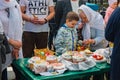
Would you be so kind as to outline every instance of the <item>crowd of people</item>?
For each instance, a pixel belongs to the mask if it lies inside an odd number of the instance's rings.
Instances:
[[[113,80],[119,80],[120,76],[119,75],[120,71],[119,67],[120,67],[119,61],[120,43],[119,45],[120,39],[119,37],[120,33],[120,28],[119,30],[120,22],[120,10],[119,5],[120,7],[120,1],[118,0],[108,0],[109,4],[104,19],[103,17],[99,12],[95,11],[89,7],[84,4],[88,1],[84,0],[57,0],[56,5],[54,4],[53,0],[20,0],[19,3],[15,0],[0,0],[0,80],[8,80],[7,75],[7,68],[10,64],[12,66],[14,71],[16,75],[16,80],[19,80],[20,78],[17,71],[12,64],[12,61],[21,58],[29,58],[33,56],[34,56],[34,50],[35,48],[39,49],[46,48],[52,49],[48,47],[48,40],[52,38],[47,38],[50,36],[49,31],[50,31],[49,26],[49,21],[54,18],[55,20],[56,25],[54,27],[52,32],[54,36],[52,36],[53,44],[49,44],[53,46],[53,50],[55,51],[57,56],[58,56],[67,51],[72,51],[76,50],[76,47],[78,40],[82,40],[82,44],[87,45],[91,48],[89,49],[93,51],[101,48],[105,48],[110,45],[108,45],[108,41],[112,42],[114,43],[113,52],[111,56],[111,70],[109,74],[108,79]],[[104,75],[102,79],[99,77],[105,74],[101,74],[99,75],[93,75],[93,80],[104,80]],[[88,78],[84,78],[81,80],[90,80],[90,77],[86,77]]]

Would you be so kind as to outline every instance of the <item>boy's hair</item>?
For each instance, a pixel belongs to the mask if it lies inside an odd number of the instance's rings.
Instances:
[[[67,13],[66,19],[70,19],[68,20],[70,21],[74,20],[79,21],[79,17],[78,14],[72,11],[71,11]]]

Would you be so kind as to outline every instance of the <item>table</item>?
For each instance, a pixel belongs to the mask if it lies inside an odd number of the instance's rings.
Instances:
[[[19,80],[72,80],[73,79],[85,77],[97,74],[100,74],[106,72],[110,70],[110,65],[106,63],[99,63],[94,67],[90,69],[82,71],[67,71],[63,74],[50,76],[42,76],[34,74],[28,67],[27,69],[27,62],[29,58],[22,58],[24,59],[20,59],[13,61],[13,65],[19,73],[19,75],[21,79]]]

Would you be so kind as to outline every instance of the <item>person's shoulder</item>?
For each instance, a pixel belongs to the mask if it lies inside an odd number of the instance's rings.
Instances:
[[[120,12],[120,7],[116,7],[118,8],[114,9]]]
[[[57,31],[64,33],[66,32],[66,28],[64,27],[59,27],[61,28]]]
[[[120,15],[120,7],[118,7],[113,11],[112,15],[117,16],[119,16],[120,18],[119,13]]]
[[[65,30],[65,27],[59,27],[61,28],[58,30],[63,31]]]

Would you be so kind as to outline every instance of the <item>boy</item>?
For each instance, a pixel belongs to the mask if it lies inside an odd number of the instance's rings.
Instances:
[[[75,26],[77,23],[79,19],[78,15],[74,12],[69,12],[66,17],[66,22],[58,31],[57,36],[56,34],[55,45],[54,43],[56,51],[56,55],[60,55],[65,52],[67,51],[71,51],[76,50],[76,44],[78,39],[77,36],[78,38],[77,33]]]

